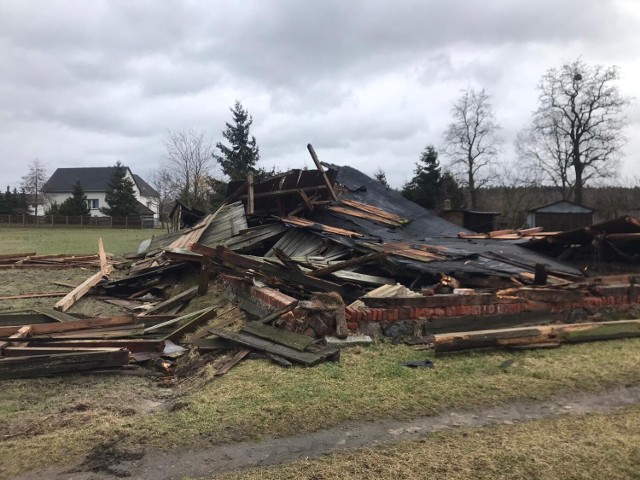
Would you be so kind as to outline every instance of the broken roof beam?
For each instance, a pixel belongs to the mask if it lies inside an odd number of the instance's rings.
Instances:
[[[181,306],[187,302],[191,299],[195,297],[198,292],[198,288],[199,287],[195,286],[182,292],[163,301],[158,303],[146,311],[139,314],[137,318],[143,317],[149,314],[161,313],[162,312],[168,310],[173,307]]]
[[[321,164],[313,147],[310,143],[306,146],[318,170],[321,174],[327,188],[331,197],[336,203],[340,203],[331,183],[327,176],[325,171]]]

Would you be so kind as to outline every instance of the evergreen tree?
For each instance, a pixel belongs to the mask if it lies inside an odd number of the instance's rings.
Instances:
[[[436,208],[438,197],[440,192],[441,174],[438,158],[438,154],[433,145],[428,145],[422,153],[414,171],[414,177],[404,185],[402,192],[403,196],[425,208],[432,209]]]
[[[244,110],[240,102],[236,101],[234,107],[230,109],[233,116],[233,124],[226,123],[226,128],[222,133],[225,139],[230,143],[229,147],[219,141],[215,146],[221,151],[220,155],[213,155],[221,166],[223,173],[230,177],[231,180],[239,180],[247,178],[247,174],[251,171],[256,172],[255,166],[259,159],[259,149],[257,145],[255,137],[250,136],[250,130],[253,120],[246,110]]]
[[[58,206],[58,215],[77,216],[87,216],[91,213],[87,203],[87,197],[79,181],[77,181],[74,185],[72,196],[66,199]]]
[[[106,190],[105,199],[108,206],[100,209],[103,214],[110,216],[124,216],[137,215],[139,212],[139,203],[135,195],[134,184],[132,180],[127,177],[127,169],[118,161],[115,168]]]
[[[390,188],[390,187],[386,178],[386,174],[379,166],[378,168],[374,173],[374,178],[386,188]]]
[[[55,201],[53,201],[48,207],[45,212],[45,215],[60,215],[60,205]]]
[[[445,171],[441,176],[439,188],[439,195],[440,199],[438,208],[443,208],[444,200],[448,199],[450,202],[451,209],[464,209],[465,197],[464,191],[450,171]]]

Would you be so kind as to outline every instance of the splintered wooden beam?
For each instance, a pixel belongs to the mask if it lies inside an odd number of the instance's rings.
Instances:
[[[54,309],[64,312],[70,308],[94,286],[101,282],[104,277],[103,271],[101,270],[87,279],[66,295],[54,305]]]
[[[107,264],[103,243],[101,237],[98,242],[98,247],[101,266],[101,270],[87,279],[70,292],[62,299],[55,304],[54,309],[64,312],[68,310],[72,306],[94,286],[101,282],[103,278],[108,277],[113,269],[112,265]]]
[[[318,170],[321,174],[332,199],[337,203],[339,203],[337,196],[329,179],[326,174],[326,173],[319,160],[313,146],[309,143],[307,146],[309,152]]]
[[[540,326],[521,328],[514,328],[442,334],[434,335],[434,348],[436,352],[448,352],[484,348],[534,346],[539,344],[562,343],[573,343],[622,338],[640,337],[640,320],[626,320],[620,321],[597,322]]]
[[[101,272],[102,272],[103,276],[108,276],[110,272],[103,243],[101,236],[98,241],[98,247]]]
[[[247,196],[247,215],[254,215],[254,180],[253,173],[249,171],[247,178],[248,191]]]

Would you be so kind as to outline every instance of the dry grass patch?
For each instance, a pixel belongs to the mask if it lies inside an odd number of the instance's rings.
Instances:
[[[222,480],[247,479],[265,480],[289,478],[318,480],[349,479],[395,480],[421,478],[454,480],[469,479],[549,480],[564,479],[640,479],[640,408],[634,407],[618,413],[565,417],[560,419],[530,422],[525,424],[463,429],[435,433],[426,440],[402,443],[392,447],[372,448],[310,460],[297,461],[283,466],[253,469],[214,477]]]
[[[424,370],[404,368],[399,362],[425,357],[426,353],[406,347],[385,344],[345,350],[339,364],[326,363],[310,369],[298,368],[284,369],[262,360],[245,361],[226,375],[214,380],[212,370],[206,366],[196,378],[169,390],[158,387],[151,380],[110,376],[71,375],[47,379],[4,382],[0,397],[0,415],[5,431],[20,432],[21,425],[40,425],[50,423],[50,427],[7,438],[0,442],[0,453],[6,474],[79,460],[94,446],[118,438],[122,448],[170,449],[257,438],[269,435],[279,436],[331,427],[347,420],[372,420],[382,418],[406,418],[428,415],[450,408],[467,409],[523,398],[543,399],[572,390],[599,391],[614,385],[640,383],[640,339],[632,339],[567,346],[555,350],[512,352],[499,351],[473,352],[434,358],[435,369]],[[72,410],[77,404],[87,404],[97,415]],[[156,410],[140,408],[150,400],[162,403]],[[499,367],[504,361],[512,358],[515,362],[506,371]],[[64,414],[70,423],[52,421]]]

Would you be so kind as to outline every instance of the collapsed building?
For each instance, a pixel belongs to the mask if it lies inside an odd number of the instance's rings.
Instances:
[[[83,294],[90,293],[133,310],[141,305],[134,300],[152,298],[142,311],[115,320],[85,321],[72,336],[55,334],[73,326],[5,327],[4,353],[18,351],[35,332],[49,332],[38,337],[39,349],[50,341],[68,348],[118,349],[108,367],[166,357],[167,348],[175,354],[176,341],[203,354],[230,352],[233,356],[217,370],[223,373],[251,352],[261,352],[282,365],[293,363],[308,365],[337,357],[341,343],[350,335],[387,336],[403,342],[432,344],[437,352],[489,347],[540,347],[569,342],[640,336],[640,320],[606,321],[606,314],[616,310],[631,316],[640,296],[634,275],[595,276],[563,261],[583,251],[587,244],[634,259],[631,248],[640,236],[640,221],[628,218],[569,232],[545,232],[535,229],[478,233],[462,230],[349,166],[321,165],[309,145],[317,170],[291,170],[256,183],[250,178],[228,184],[227,199],[217,211],[207,215],[179,206],[181,228],[143,243],[125,277],[110,280],[103,255],[99,272],[55,305],[64,311]],[[211,323],[217,314],[212,306],[185,315],[178,312],[194,297],[207,294],[210,288],[221,293],[252,321],[243,321],[239,331],[224,328],[237,318]],[[0,377],[11,366],[0,357]],[[186,339],[184,335],[199,328],[199,333]],[[44,372],[70,371],[65,366]],[[49,321],[62,321],[49,311]],[[21,371],[34,373],[22,364]]]

